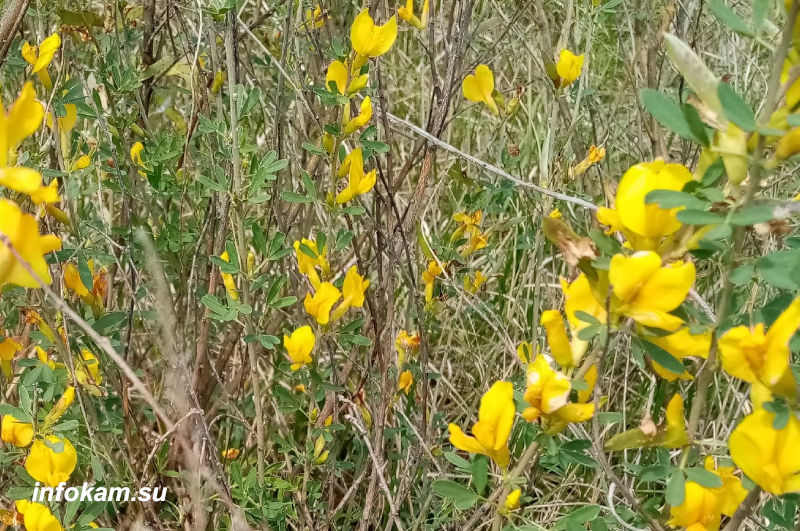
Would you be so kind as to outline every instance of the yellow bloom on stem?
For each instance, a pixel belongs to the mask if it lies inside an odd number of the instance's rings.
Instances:
[[[405,360],[407,354],[415,354],[419,348],[420,344],[420,339],[419,332],[417,332],[410,334],[405,330],[400,330],[396,338],[395,345],[397,352],[397,363],[398,367],[402,366]]]
[[[60,438],[54,435],[48,435],[44,440],[40,439],[33,442],[30,452],[23,466],[33,479],[51,487],[55,487],[60,483],[68,480],[77,463],[77,453],[71,442],[66,438]]]
[[[10,170],[5,167],[13,163],[8,155],[14,155],[22,140],[30,136],[37,131],[44,117],[44,110],[42,106],[36,99],[36,95],[32,83],[26,81],[17,99],[7,113],[0,108],[0,169]],[[27,192],[15,189],[16,191]]]
[[[588,369],[584,377],[586,388],[577,392],[577,401],[568,403],[561,407],[551,414],[543,416],[543,426],[546,432],[551,435],[562,432],[566,428],[569,423],[577,423],[584,422],[591,419],[594,414],[594,404],[589,402],[592,397],[597,379],[597,367],[595,363]]]
[[[291,336],[284,335],[283,343],[289,357],[292,362],[291,370],[295,371],[313,362],[311,353],[314,349],[316,338],[310,326],[306,325],[298,328],[292,332]]]
[[[597,148],[596,144],[589,147],[589,151],[585,159],[584,159],[572,168],[569,175],[574,178],[583,175],[589,168],[603,160],[606,154],[606,149],[602,147]]]
[[[0,367],[6,379],[11,380],[13,373],[12,362],[17,352],[21,351],[23,348],[21,344],[10,338],[4,337],[0,343]]]
[[[762,408],[758,408],[744,419],[732,432],[729,439],[730,455],[736,465],[755,483],[764,490],[776,495],[800,491],[800,454],[797,450],[800,445],[800,421],[794,412],[789,412],[788,423],[778,431],[774,426],[774,414]]]
[[[700,334],[691,334],[688,327],[683,327],[677,331],[664,336],[645,336],[644,338],[649,342],[654,344],[669,353],[677,359],[682,360],[686,357],[694,356],[706,359],[711,345],[711,332],[707,331]],[[686,370],[681,374],[675,373],[662,366],[653,359],[652,366],[654,371],[663,378],[669,381],[673,381],[677,379],[693,379],[690,373]]]
[[[485,233],[475,232],[470,235],[468,240],[459,250],[459,254],[464,258],[481,249],[485,248],[488,242],[488,232]]]
[[[488,279],[480,270],[477,270],[472,278],[469,274],[465,274],[463,284],[464,289],[469,292],[473,294],[477,293],[483,285]]]
[[[693,481],[685,482],[685,497],[681,505],[670,508],[670,519],[667,523],[672,526],[684,528],[688,531],[717,531],[720,526],[721,515],[719,495],[708,488],[704,487]]]
[[[545,328],[548,344],[550,348],[550,352],[559,365],[566,368],[576,366],[579,362],[581,358],[573,358],[573,350],[570,339],[567,334],[565,324],[560,312],[552,309],[543,312],[540,321],[541,325]]]
[[[45,505],[27,500],[17,500],[15,503],[17,512],[23,516],[22,521],[26,531],[63,531],[61,524]]]
[[[403,20],[409,23],[418,29],[422,30],[426,27],[428,22],[430,5],[429,4],[429,0],[424,0],[421,15],[421,17],[417,17],[414,13],[414,5],[413,0],[407,0],[405,6],[399,7],[397,12],[399,17]]]
[[[95,305],[95,297],[83,283],[78,268],[71,262],[65,266],[63,277],[65,287],[80,297],[86,304]],[[87,263],[91,276],[95,279],[93,259],[89,259]],[[93,289],[95,287],[93,282]]]
[[[531,343],[527,341],[523,341],[517,346],[516,351],[517,356],[521,363],[527,365],[531,363],[540,353],[540,349],[538,343],[535,347]]]
[[[554,412],[569,402],[569,396],[571,388],[571,382],[566,375],[551,368],[549,363],[543,355],[538,354],[532,363],[527,366],[527,384],[524,399],[529,405],[523,413],[523,417],[530,422],[538,420],[542,415],[546,415]]]
[[[91,163],[91,158],[88,154],[83,154],[76,160],[72,167],[72,170],[81,170],[87,168]]]
[[[347,135],[351,134],[364,126],[368,123],[372,116],[373,109],[372,108],[370,97],[366,96],[362,102],[359,109],[360,111],[358,115],[350,120],[346,121],[344,129],[344,134]]]
[[[73,402],[75,397],[75,389],[73,386],[69,386],[58,401],[47,415],[44,422],[44,432],[57,421],[67,410]]]
[[[316,241],[303,238],[293,244],[298,264],[298,271],[308,277],[313,287],[317,289],[321,281],[317,273],[316,268],[320,268],[323,274],[327,275],[331,269],[327,257],[327,246],[324,246],[320,252]]]
[[[520,507],[521,489],[516,489],[508,494],[504,502],[504,509],[507,511],[513,511]]]
[[[226,460],[234,460],[238,458],[240,454],[240,450],[236,448],[229,448],[221,451],[221,457]]]
[[[738,326],[727,330],[719,340],[719,351],[723,369],[733,376],[752,383],[757,381],[783,396],[794,396],[796,385],[795,380],[789,365],[791,355],[788,343],[800,325],[800,298],[796,298],[779,316],[766,333],[764,323],[758,323],[754,327]]]
[[[494,76],[490,68],[484,64],[480,64],[476,67],[475,73],[465,77],[462,83],[462,93],[467,100],[474,102],[483,102],[495,115],[499,115],[499,111],[496,103],[493,97],[495,87]]]
[[[503,469],[507,468],[510,458],[507,444],[513,426],[515,415],[515,406],[513,398],[513,386],[510,382],[496,381],[481,399],[478,415],[478,422],[474,424],[471,431],[472,435],[465,434],[460,427],[452,423],[448,426],[450,434],[449,440],[452,445],[461,450],[472,453],[476,453],[488,456]]]
[[[53,203],[59,202],[61,199],[58,193],[59,184],[57,179],[53,179],[47,186],[41,186],[29,194],[29,196],[34,204],[39,205],[47,205]]]
[[[0,230],[10,241],[17,252],[44,284],[50,284],[52,279],[44,255],[61,247],[61,240],[56,235],[39,235],[36,219],[32,216],[23,213],[15,203],[0,198],[0,219],[2,223]],[[39,287],[38,283],[18,261],[4,242],[0,241],[0,287],[9,284],[34,288]]]
[[[18,447],[26,447],[31,444],[34,434],[33,425],[22,421],[11,415],[3,415],[0,430],[0,440]]]
[[[612,257],[609,270],[609,278],[613,294],[612,307],[616,313],[629,317],[641,325],[672,331],[684,324],[682,319],[669,313],[677,308],[685,299],[695,279],[695,268],[693,263],[680,261],[662,266],[660,256],[651,251],[640,251],[629,257],[619,254]]]
[[[741,479],[735,475],[736,469],[733,467],[716,466],[712,456],[707,456],[704,463],[705,469],[717,475],[722,480],[722,486],[712,490],[719,495],[722,515],[733,516],[739,506],[747,496],[747,491],[742,485]]]
[[[584,61],[584,54],[577,56],[567,49],[563,49],[560,53],[559,58],[556,64],[556,70],[560,78],[558,87],[565,87],[571,84],[580,76]]]
[[[571,333],[571,339],[570,343],[573,361],[583,359],[590,343],[579,338],[578,333],[592,324],[577,317],[577,312],[583,312],[593,317],[602,323],[606,323],[607,317],[605,306],[596,300],[591,284],[585,274],[581,273],[572,283],[561,277],[560,282],[565,301],[564,309]]]
[[[52,90],[52,82],[47,70],[47,68],[61,45],[61,39],[57,32],[44,39],[38,46],[32,46],[26,41],[22,44],[21,55],[26,61],[33,66],[32,72],[37,74],[42,84],[48,91]]]
[[[413,375],[410,370],[405,370],[399,375],[398,382],[398,392],[403,392],[408,395],[414,382]]]
[[[333,83],[335,87],[334,90],[342,94],[352,95],[358,92],[365,87],[368,80],[368,74],[358,75],[353,74],[352,79],[350,79],[350,75],[346,64],[338,60],[335,60],[329,65],[326,76],[326,89],[330,90],[330,84]]]
[[[359,68],[367,58],[373,58],[384,54],[389,51],[397,37],[397,24],[396,17],[392,16],[384,25],[376,25],[373,19],[370,15],[368,9],[363,9],[354,20],[351,27],[350,36],[353,49],[360,57],[356,61]]]
[[[374,186],[376,182],[376,170],[373,170],[366,174],[364,173],[362,148],[356,148],[346,157],[346,161],[342,166],[348,174],[348,186],[336,195],[336,203],[341,204],[345,203],[357,196],[368,193]]]
[[[333,306],[339,298],[341,294],[339,290],[330,282],[322,282],[317,288],[313,296],[308,292],[304,301],[304,307],[307,313],[314,317],[319,324],[325,325],[329,323],[331,310]]]
[[[230,296],[232,300],[237,301],[239,298],[235,280],[232,274],[228,273],[221,272],[221,276],[223,280],[223,283],[229,296]],[[220,256],[221,259],[226,262],[231,262],[227,251],[224,251]]]
[[[649,193],[656,190],[680,191],[692,178],[692,174],[685,166],[678,164],[668,164],[660,159],[650,163],[641,163],[633,166],[627,170],[620,181],[616,194],[613,209],[602,207],[597,211],[597,219],[601,224],[609,226],[609,233],[618,231],[624,234],[630,246],[636,250],[657,250],[664,237],[671,235],[678,231],[683,225],[677,219],[677,214],[683,207],[664,209],[657,204],[646,203],[646,198]]]
[[[130,157],[132,162],[141,169],[137,169],[138,174],[143,177],[146,177],[146,173],[142,170],[147,170],[147,167],[144,163],[141,154],[144,148],[142,142],[138,141],[131,146],[130,151]]]
[[[347,272],[343,283],[342,290],[343,301],[335,309],[331,319],[335,321],[342,317],[347,310],[351,307],[362,307],[365,300],[365,292],[370,284],[369,280],[358,274],[357,266],[353,265]]]
[[[84,386],[93,396],[101,396],[102,392],[99,387],[102,383],[103,378],[100,369],[99,359],[89,350],[85,348],[81,350],[80,360],[76,360],[76,379],[80,385]]]
[[[441,264],[435,260],[431,260],[428,264],[427,270],[423,272],[422,277],[423,283],[425,287],[425,292],[426,302],[430,303],[433,298],[433,290],[435,279],[443,273],[443,269],[446,265],[446,263]]]
[[[307,29],[318,29],[324,26],[327,16],[323,12],[322,8],[318,3],[313,10],[307,9],[305,12],[305,18],[306,20],[305,25]]]

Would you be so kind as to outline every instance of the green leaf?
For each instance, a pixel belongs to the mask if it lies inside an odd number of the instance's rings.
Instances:
[[[313,144],[307,142],[302,143],[302,148],[311,153],[315,155],[318,155],[323,157],[327,157],[327,152],[322,148]]]
[[[217,266],[222,273],[231,274],[235,274],[239,273],[239,268],[237,264],[227,261],[215,255],[210,255],[209,259],[213,264]]]
[[[702,468],[687,468],[683,470],[687,479],[696,483],[704,487],[713,488],[717,488],[722,487],[723,483],[720,477],[712,472]]]
[[[680,222],[689,225],[711,225],[720,224],[724,222],[723,218],[717,214],[708,211],[695,209],[686,209],[678,212],[676,216]]]
[[[127,316],[126,312],[118,311],[108,313],[100,317],[92,324],[92,328],[97,331],[102,333],[107,329],[115,326],[125,320]]]
[[[721,0],[709,0],[708,5],[711,11],[721,23],[733,31],[746,36],[753,36],[753,29],[737,14]]]
[[[685,370],[683,363],[679,359],[660,347],[646,340],[642,340],[641,343],[643,349],[651,359],[666,369],[676,374],[683,374]]]
[[[757,261],[755,267],[761,275],[765,282],[775,287],[785,289],[793,290],[800,289],[800,249],[788,249],[775,252],[761,258]]]
[[[93,287],[93,275],[91,269],[88,264],[88,262],[83,254],[79,254],[78,259],[78,267],[77,267],[81,281],[85,288],[90,292],[92,291]]]
[[[696,141],[697,140],[683,114],[682,110],[673,100],[656,90],[645,88],[640,91],[640,98],[644,106],[651,115],[664,127],[682,137],[688,140]]]
[[[670,190],[655,190],[648,193],[645,198],[646,203],[653,203],[658,204],[661,208],[668,209],[682,207],[704,210],[708,205],[708,203],[691,194],[685,192]]]
[[[306,171],[301,171],[301,175],[304,186],[307,192],[307,196],[313,200],[317,200],[317,194],[315,186],[313,181],[309,175]]]
[[[758,206],[753,206],[734,212],[729,219],[729,223],[736,225],[743,225],[747,226],[769,221],[774,218],[774,210],[770,207],[762,205]]]
[[[744,131],[751,132],[756,129],[755,115],[743,99],[735,91],[728,83],[720,82],[717,89],[719,98],[722,105],[725,116],[732,122]]]
[[[486,457],[477,453],[473,459],[471,469],[472,476],[475,487],[478,494],[481,494],[484,490],[488,482],[488,461]]]
[[[471,507],[478,501],[479,497],[475,492],[455,482],[447,480],[437,480],[432,483],[432,490],[441,497],[454,500],[456,507],[463,509]]]
[[[295,192],[289,191],[282,191],[280,195],[283,200],[287,202],[294,203],[312,203],[314,200],[311,198]]]
[[[685,478],[683,474],[680,470],[675,470],[668,481],[665,496],[667,502],[670,506],[675,507],[681,505],[685,499]]]

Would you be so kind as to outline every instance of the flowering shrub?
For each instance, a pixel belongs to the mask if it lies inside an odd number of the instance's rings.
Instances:
[[[797,353],[800,324],[800,241],[794,232],[800,203],[796,171],[800,146],[800,2],[728,4],[722,0],[630,6],[618,0],[570,3],[481,3],[469,0],[380,3],[318,2],[75,3],[6,1],[0,27],[0,160],[0,528],[46,531],[104,529],[686,529],[692,531],[796,528],[800,498],[800,420]],[[153,483],[168,487],[161,499],[34,499],[34,492],[67,484],[138,490]]]

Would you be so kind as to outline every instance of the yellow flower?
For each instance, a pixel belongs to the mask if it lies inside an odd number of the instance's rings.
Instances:
[[[686,357],[693,356],[699,357],[705,359],[710,349],[711,341],[711,331],[706,331],[700,334],[691,334],[688,327],[683,327],[677,331],[664,336],[644,336],[647,341],[656,345],[680,360]],[[681,374],[674,373],[653,360],[652,366],[654,371],[663,378],[669,381],[673,381],[677,379],[692,379],[692,376],[686,370]]]
[[[329,323],[331,310],[333,306],[339,298],[341,293],[334,285],[329,282],[321,282],[313,296],[309,293],[305,296],[304,305],[306,312],[313,316],[318,323],[324,325]]]
[[[567,49],[563,49],[560,53],[559,58],[556,64],[556,70],[560,78],[558,87],[565,87],[571,84],[580,76],[584,61],[584,54],[577,56]]]
[[[397,37],[397,23],[394,15],[383,25],[376,25],[369,13],[369,9],[363,9],[354,20],[351,27],[350,35],[352,46],[355,51],[361,58],[362,65],[365,58],[373,58],[385,54],[390,49]]]
[[[60,483],[68,480],[77,463],[77,453],[71,442],[65,438],[60,438],[54,435],[49,435],[43,440],[34,441],[29,454],[24,463],[25,470],[30,474],[33,479],[51,487],[55,487]]]
[[[317,29],[323,27],[327,18],[327,16],[323,13],[322,8],[318,3],[313,10],[307,9],[305,12],[305,17],[306,21],[305,24],[307,29]]]
[[[427,269],[422,273],[422,279],[425,286],[425,290],[426,302],[431,302],[433,298],[433,288],[436,277],[443,273],[443,269],[447,264],[441,264],[435,260],[429,261]]]
[[[355,148],[347,157],[346,167],[348,174],[348,186],[336,196],[336,204],[342,204],[351,200],[356,196],[368,193],[374,186],[376,182],[376,170],[373,170],[366,174],[364,173],[363,162],[363,154],[361,148]]]
[[[398,384],[398,392],[403,392],[408,395],[414,382],[413,375],[410,370],[405,370],[399,375]]]
[[[73,165],[72,170],[79,170],[87,168],[91,163],[91,156],[84,154],[77,159]]]
[[[77,267],[71,262],[66,265],[63,275],[64,284],[67,289],[74,292],[78,296],[83,298],[90,294],[89,290],[85,286],[82,281]],[[89,260],[89,267],[91,271],[93,268],[92,260]]]
[[[690,262],[675,262],[662,267],[660,257],[653,251],[640,251],[629,257],[619,254],[612,257],[609,272],[609,278],[614,296],[613,307],[616,312],[632,319],[642,325],[672,331],[678,328],[683,322],[681,318],[667,313],[676,309],[685,299],[695,279],[695,266]]]
[[[87,388],[88,391],[95,396],[101,396],[102,392],[99,388],[103,380],[98,359],[92,352],[84,348],[81,352],[80,360],[77,361],[75,370],[78,383]]]
[[[6,337],[7,338],[2,338],[2,342],[0,342],[0,366],[4,375],[7,380],[11,379],[13,374],[12,363],[17,351],[18,352],[23,349],[22,345],[10,338]]]
[[[232,300],[237,301],[239,298],[235,280],[232,274],[228,273],[221,272],[221,276],[223,280],[223,283],[229,296],[230,296]],[[220,256],[221,259],[226,262],[230,262],[229,256],[227,251],[224,251]]]
[[[469,292],[474,294],[478,292],[482,286],[487,280],[487,277],[479,270],[477,270],[474,275],[473,279],[469,274],[465,274],[463,284],[465,290]]]
[[[23,422],[11,415],[4,415],[2,419],[2,424],[0,430],[0,440],[18,447],[26,447],[31,444],[34,434],[33,425],[29,423]]]
[[[733,516],[741,503],[743,502],[747,495],[747,491],[742,485],[741,479],[735,475],[736,469],[733,467],[716,467],[713,456],[707,456],[704,463],[705,469],[717,475],[722,480],[722,486],[712,490],[719,496],[721,513],[729,516]]]
[[[58,130],[63,159],[68,159],[70,150],[70,134],[77,122],[77,106],[74,104],[64,104],[65,116],[57,118]],[[49,129],[53,129],[53,113],[48,113],[46,120]]]
[[[571,169],[570,176],[574,178],[584,174],[590,167],[600,162],[605,158],[606,152],[605,148],[593,145],[589,147],[589,151],[585,159],[580,162]]]
[[[551,211],[548,215],[549,218],[556,219],[561,219],[563,216],[559,209],[556,208]]]
[[[73,386],[69,386],[58,401],[47,415],[44,422],[45,431],[57,421],[67,410],[74,401],[75,393],[75,389]]]
[[[306,325],[296,329],[290,336],[284,335],[283,342],[285,348],[292,363],[291,370],[295,371],[312,362],[311,352],[313,351],[316,338],[310,326]]]
[[[488,232],[484,233],[476,232],[469,236],[468,240],[459,250],[459,254],[464,258],[481,249],[485,248],[488,242]]]
[[[796,298],[780,315],[766,333],[763,323],[759,323],[751,329],[745,326],[737,326],[726,331],[719,340],[719,351],[723,369],[733,376],[752,383],[757,381],[784,396],[794,396],[796,384],[793,374],[789,367],[790,355],[789,342],[800,325],[800,298]]]
[[[521,489],[516,489],[508,494],[504,502],[504,508],[508,511],[512,511],[517,509],[520,505]]]
[[[229,448],[221,452],[221,457],[226,460],[234,460],[240,456],[240,450],[236,448]]]
[[[415,332],[414,334],[410,334],[405,330],[400,330],[396,338],[395,345],[397,352],[397,363],[398,367],[402,366],[405,360],[406,355],[416,353],[420,345],[420,339],[419,332]]]
[[[370,284],[370,280],[365,280],[363,276],[359,275],[357,270],[357,266],[353,265],[347,272],[343,283],[342,290],[343,301],[337,307],[332,316],[332,320],[336,321],[343,316],[346,311],[351,307],[362,307],[365,300],[365,292]]]
[[[38,205],[45,204],[45,205],[53,203],[59,202],[61,198],[58,194],[58,188],[59,184],[57,179],[53,179],[47,186],[41,186],[29,194],[30,197],[34,204]]]
[[[523,411],[523,417],[530,422],[535,422],[541,418],[546,432],[553,434],[562,431],[568,423],[586,421],[594,415],[594,404],[587,404],[597,377],[596,367],[587,372],[586,380],[589,385],[588,391],[580,394],[578,403],[570,403],[569,398],[571,387],[571,381],[564,374],[551,368],[546,358],[538,353],[533,362],[528,365],[527,374],[527,387],[523,398],[530,406]]]
[[[304,238],[299,241],[295,241],[293,245],[295,251],[298,264],[298,271],[308,277],[313,287],[317,289],[321,281],[315,269],[320,268],[324,275],[328,274],[330,270],[330,266],[327,257],[327,245],[320,251],[315,241]]]
[[[663,209],[659,205],[645,203],[646,195],[655,190],[680,191],[692,178],[692,174],[685,166],[678,164],[667,164],[660,159],[650,163],[640,163],[628,169],[620,181],[615,198],[614,209],[602,207],[597,211],[597,219],[601,224],[609,226],[609,232],[619,231],[623,233],[631,247],[637,250],[657,250],[664,237],[672,235],[683,226],[677,219],[677,214],[682,208]]]
[[[719,496],[709,488],[704,487],[693,481],[685,483],[685,494],[684,501],[681,505],[669,508],[671,518],[667,523],[672,526],[685,528],[689,531],[718,531],[720,524],[721,516]]]
[[[399,7],[397,12],[399,17],[403,20],[409,23],[418,29],[422,30],[427,26],[429,15],[429,0],[424,0],[421,15],[421,17],[417,17],[414,13],[414,5],[413,0],[407,0],[405,6]]]
[[[61,247],[61,240],[56,235],[39,235],[36,219],[31,215],[23,214],[17,205],[10,201],[0,199],[0,231],[9,239],[19,255],[25,260],[36,275],[46,284],[51,284],[51,276],[44,255]],[[0,287],[6,284],[13,284],[23,287],[37,288],[39,284],[17,260],[10,250],[4,243],[0,242]]]
[[[17,512],[23,516],[22,521],[26,531],[63,531],[63,528],[56,518],[45,505],[27,500],[19,500],[15,502]]]
[[[496,381],[481,399],[478,415],[478,422],[474,424],[471,431],[472,435],[465,434],[460,427],[452,423],[448,426],[450,434],[449,440],[452,445],[461,450],[472,453],[476,453],[488,456],[503,469],[507,468],[510,458],[507,444],[513,426],[515,415],[515,406],[513,398],[513,386],[510,382]]]
[[[550,351],[555,360],[563,367],[572,367],[577,365],[581,357],[573,358],[573,349],[562,317],[559,311],[550,309],[543,312],[540,321],[545,330]],[[575,354],[584,355],[580,351]]]
[[[138,174],[143,177],[146,177],[146,173],[141,170],[146,170],[147,168],[142,159],[141,153],[144,148],[142,142],[136,141],[130,149],[130,157],[132,162],[141,169],[137,169]]]
[[[465,77],[462,83],[462,91],[465,98],[470,101],[475,102],[484,102],[494,115],[499,115],[499,111],[496,103],[493,97],[495,86],[493,73],[487,65],[483,64],[479,64],[476,68],[475,73]]]
[[[47,68],[61,45],[61,39],[59,35],[55,33],[44,39],[38,46],[32,46],[26,41],[22,44],[21,54],[26,61],[33,66],[32,72],[37,74],[42,84],[48,91],[52,90],[52,82],[47,70]]]
[[[332,82],[335,86],[334,90],[342,94],[352,95],[358,92],[365,87],[368,80],[368,74],[354,76],[348,85],[349,74],[346,64],[338,60],[334,60],[329,66],[327,70],[325,88],[329,90]]]
[[[744,419],[732,432],[729,439],[730,454],[735,464],[755,483],[764,490],[776,495],[800,491],[800,454],[797,450],[800,445],[800,422],[794,412],[790,412],[787,424],[781,430],[776,430],[773,425],[775,415],[762,408],[758,408]]]
[[[344,134],[347,135],[351,134],[367,124],[371,118],[373,113],[370,96],[365,97],[360,106],[360,110],[359,115],[345,122]]]

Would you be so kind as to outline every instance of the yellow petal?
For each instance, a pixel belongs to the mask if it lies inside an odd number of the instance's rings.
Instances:
[[[40,189],[41,185],[41,177],[40,173],[30,168],[19,166],[11,167],[0,168],[0,185],[20,193],[31,194]]]
[[[572,357],[572,351],[569,338],[567,334],[565,325],[560,312],[556,310],[547,310],[542,313],[540,322],[545,329],[551,354],[562,367],[569,367],[574,365]]]
[[[330,87],[331,83],[335,84],[336,90],[343,95],[347,87],[348,72],[346,66],[341,61],[335,60],[329,65],[326,77],[326,89],[331,90]]]
[[[38,57],[33,68],[34,73],[46,68],[51,62],[55,54],[60,47],[61,43],[61,37],[56,33],[54,33],[41,42],[38,48]]]
[[[449,439],[451,444],[458,449],[471,453],[487,454],[487,449],[479,443],[475,437],[466,435],[459,426],[451,423],[448,427],[450,434]]]
[[[23,139],[33,134],[39,128],[44,117],[44,110],[41,104],[36,99],[35,91],[31,82],[26,82],[23,87],[18,98],[15,102],[10,110],[6,119],[7,123],[7,149],[14,150]]]

